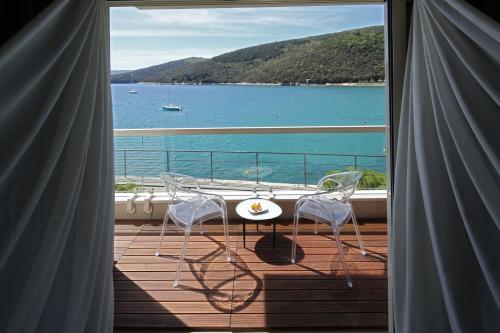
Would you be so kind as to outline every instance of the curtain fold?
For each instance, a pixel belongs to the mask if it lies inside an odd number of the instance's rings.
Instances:
[[[395,171],[392,236],[393,282],[393,320],[395,332],[496,332],[500,327],[500,132],[500,25],[462,0],[415,0],[413,9]]]
[[[109,62],[108,12],[103,0],[54,0],[48,7],[0,49],[0,149],[2,156],[0,163],[0,332],[101,332],[112,331],[113,313],[113,289],[112,282],[114,207],[113,186],[114,182],[112,120],[109,81]]]

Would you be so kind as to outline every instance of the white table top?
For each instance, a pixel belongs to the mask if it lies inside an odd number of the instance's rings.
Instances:
[[[246,219],[253,220],[266,220],[276,218],[282,214],[282,210],[280,206],[271,201],[266,199],[256,198],[251,198],[253,199],[248,199],[241,202],[236,206],[236,211],[239,216]],[[249,210],[251,205],[256,202],[260,202],[263,210],[268,209],[268,212],[263,213],[259,214],[252,214]]]

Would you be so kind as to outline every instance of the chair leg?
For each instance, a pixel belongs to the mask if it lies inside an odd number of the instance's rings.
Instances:
[[[203,222],[200,222],[199,225],[200,231],[200,235],[203,235],[204,233],[203,226]]]
[[[293,229],[293,239],[292,246],[291,263],[294,264],[295,264],[296,260],[296,245],[298,230],[298,223],[300,218],[297,212],[294,214]]]
[[[228,225],[228,221],[227,214],[224,214],[223,217],[223,223],[224,233],[226,248],[227,261],[230,262],[231,260],[230,249],[229,236]]]
[[[335,237],[339,255],[345,272],[346,276],[347,283],[349,288],[353,288],[353,285],[348,268],[347,264],[345,260],[343,245],[340,239],[340,234],[337,229],[334,225],[332,225],[333,233]]]
[[[185,233],[185,238],[182,250],[180,256],[176,274],[175,280],[173,284],[174,287],[177,287],[182,269],[183,264],[189,240],[191,230],[186,230]]]
[[[317,220],[313,221],[315,222],[314,225],[314,234],[317,235],[318,233],[318,228],[317,230],[318,226],[318,222]]]
[[[168,211],[166,212],[164,219],[162,229],[160,236],[158,245],[157,250],[155,255],[158,256],[160,255],[160,251],[163,238],[165,232],[166,226],[167,225],[169,220]]]
[[[352,211],[351,216],[355,230],[360,246],[361,251],[362,255],[366,255],[366,253],[363,242],[361,238],[361,237],[358,224],[357,221],[354,211]]]

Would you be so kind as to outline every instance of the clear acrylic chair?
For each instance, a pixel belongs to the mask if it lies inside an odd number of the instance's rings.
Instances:
[[[316,223],[324,223],[331,226],[336,242],[339,254],[346,276],[348,286],[352,288],[352,282],[344,255],[343,246],[340,240],[340,230],[352,219],[362,254],[366,254],[359,230],[358,224],[351,205],[350,198],[355,191],[358,183],[362,176],[362,172],[356,171],[350,171],[326,176],[319,180],[316,193],[302,196],[297,200],[295,208],[293,227],[293,238],[291,262],[295,264],[296,252],[296,243],[298,231],[298,223],[301,218],[306,218],[315,222],[315,233],[317,232]]]
[[[227,208],[224,199],[218,195],[205,193],[200,191],[199,183],[192,177],[174,173],[162,173],[160,176],[170,197],[172,204],[168,205],[165,215],[162,229],[157,249],[156,256],[160,255],[161,246],[166,227],[170,219],[180,228],[184,231],[185,237],[178,264],[175,280],[173,284],[175,288],[178,284],[190,236],[193,226],[200,225],[200,233],[203,234],[202,223],[208,220],[216,218],[221,218],[223,222],[224,233],[227,257],[227,261],[231,261],[230,252],[228,227]]]

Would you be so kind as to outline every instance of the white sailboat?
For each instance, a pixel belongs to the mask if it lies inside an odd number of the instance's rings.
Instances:
[[[182,106],[178,106],[174,104],[170,104],[170,103],[161,107],[164,108],[162,109],[169,111],[181,111],[183,110]],[[170,89],[169,87],[168,94],[168,103],[170,100]]]

